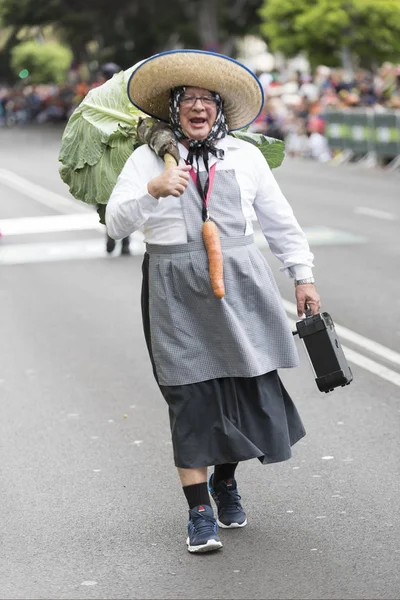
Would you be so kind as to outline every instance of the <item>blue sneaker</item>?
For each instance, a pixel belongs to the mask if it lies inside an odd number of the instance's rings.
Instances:
[[[216,488],[212,488],[212,479],[213,475],[210,476],[208,487],[209,487],[209,491],[216,504],[218,511],[218,516],[217,523],[222,528],[235,528],[244,527],[247,523],[246,515],[240,502],[241,497],[238,493],[236,480],[232,478],[224,481],[218,482]]]
[[[201,505],[189,510],[188,536],[187,541],[188,552],[201,553],[217,550],[223,546],[217,534],[218,527],[212,507],[207,505]]]

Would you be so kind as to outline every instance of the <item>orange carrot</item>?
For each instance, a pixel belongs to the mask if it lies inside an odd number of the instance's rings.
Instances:
[[[224,297],[225,293],[223,274],[223,259],[221,245],[217,226],[213,221],[209,220],[204,222],[202,228],[202,234],[208,257],[209,265],[209,274],[212,288],[215,296],[220,299]]]
[[[202,226],[202,234],[208,257],[209,267],[209,272],[211,284],[214,293],[217,298],[222,299],[225,294],[223,275],[223,259],[221,246],[218,229],[215,223],[208,219]],[[165,169],[177,165],[177,162],[171,154],[166,153],[164,156]]]

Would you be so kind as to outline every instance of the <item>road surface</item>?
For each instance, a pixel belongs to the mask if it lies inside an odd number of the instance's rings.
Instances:
[[[152,376],[141,327],[140,300],[142,242],[139,235],[131,238],[132,257],[105,254],[104,229],[98,225],[95,213],[72,198],[57,174],[60,128],[0,130],[0,305],[1,317],[0,382],[1,518],[0,598],[96,598],[335,599],[400,598],[399,547],[400,304],[399,175],[351,166],[334,167],[287,159],[276,175],[309,239],[315,258],[315,274],[324,307],[334,318],[354,374],[352,385],[321,395],[300,342],[301,367],[280,373],[304,420],[308,435],[294,447],[291,461],[263,467],[255,460],[240,464],[236,475],[249,520],[246,529],[220,532],[225,548],[215,555],[194,556],[185,551],[187,508],[173,464],[167,409]],[[274,270],[290,320],[295,320],[293,284],[279,270],[279,265],[258,234],[257,239]]]

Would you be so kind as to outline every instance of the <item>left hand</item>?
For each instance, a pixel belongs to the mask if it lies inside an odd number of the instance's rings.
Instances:
[[[299,318],[303,317],[306,311],[307,305],[311,310],[311,314],[316,314],[320,312],[321,305],[320,301],[320,297],[316,289],[314,284],[303,284],[301,285],[297,285],[295,289],[295,293],[297,306],[297,313]]]

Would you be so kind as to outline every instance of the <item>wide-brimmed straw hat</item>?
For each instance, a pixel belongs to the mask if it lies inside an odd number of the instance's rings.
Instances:
[[[255,120],[263,108],[264,99],[262,86],[257,77],[245,66],[232,58],[216,53],[197,50],[176,50],[161,53],[153,56],[141,62],[131,76],[128,83],[128,95],[131,102],[143,112],[160,120],[168,122],[169,118],[169,98],[171,89],[180,86],[199,87],[219,93],[224,102],[224,110],[229,130],[241,129]]]

